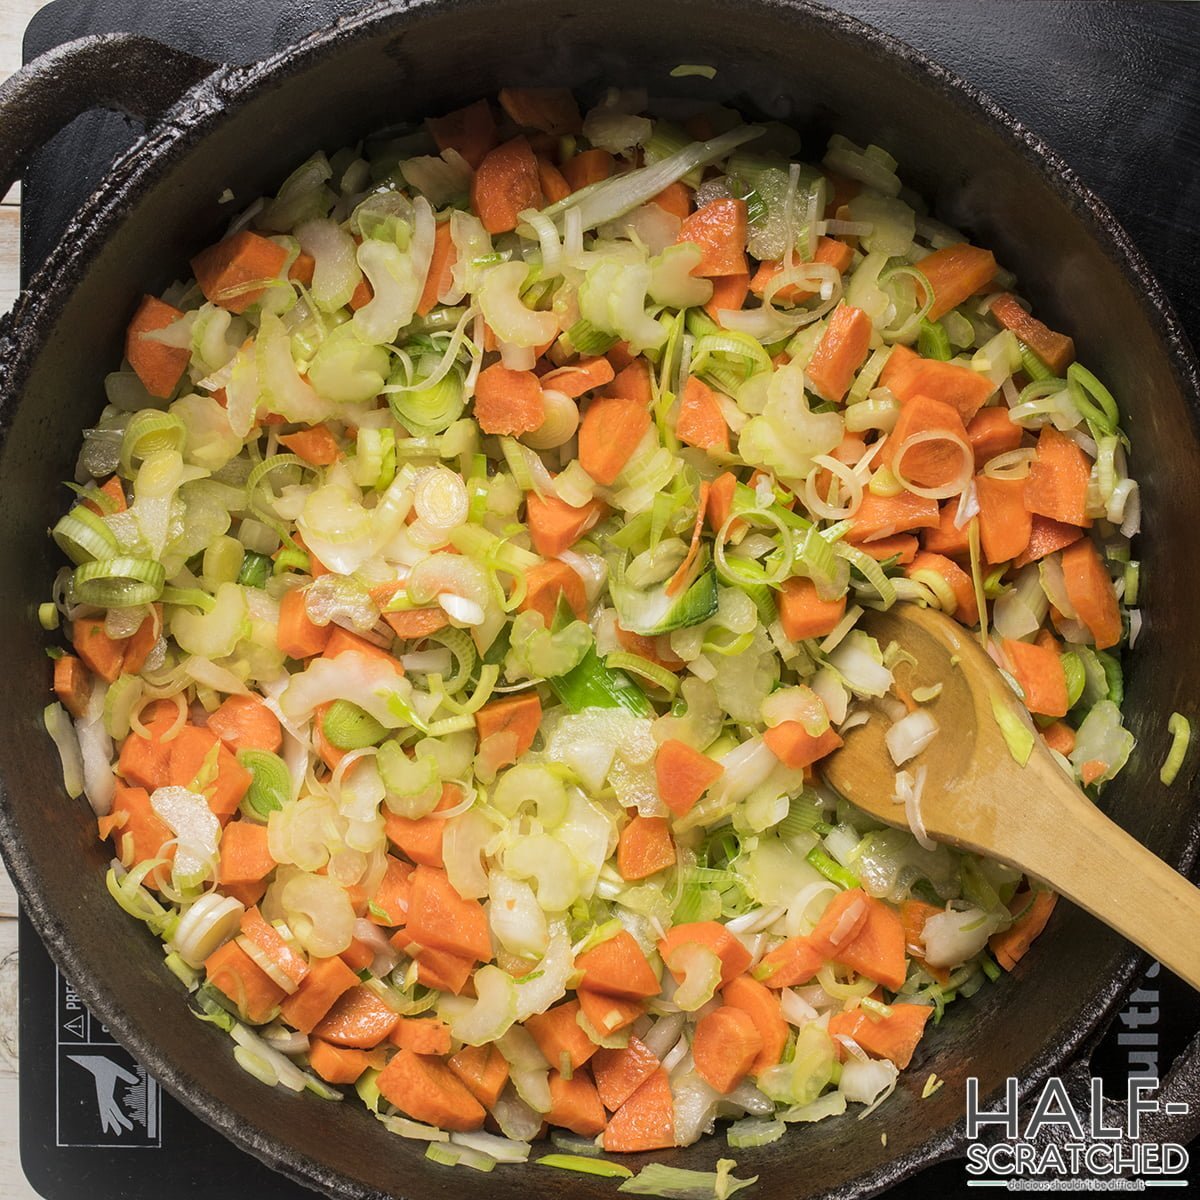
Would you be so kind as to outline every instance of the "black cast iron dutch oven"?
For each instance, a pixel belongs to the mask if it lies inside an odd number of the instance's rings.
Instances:
[[[1127,718],[1140,743],[1133,761],[1102,800],[1125,827],[1171,863],[1189,868],[1199,833],[1189,777],[1167,790],[1157,780],[1170,712],[1190,707],[1200,669],[1195,622],[1200,566],[1193,540],[1200,518],[1197,368],[1167,301],[1112,216],[1055,155],[981,95],[903,45],[849,18],[799,0],[434,0],[376,5],[251,67],[214,66],[137,36],[115,35],[75,41],[31,64],[0,91],[0,173],[6,186],[43,142],[85,108],[104,105],[146,120],[147,134],[113,167],[0,329],[0,616],[7,631],[5,686],[0,691],[0,836],[5,859],[39,932],[88,1005],[179,1099],[241,1146],[295,1179],[339,1197],[452,1197],[479,1186],[497,1200],[611,1195],[612,1183],[530,1167],[499,1169],[485,1181],[426,1163],[421,1145],[394,1137],[353,1103],[335,1104],[258,1085],[236,1066],[224,1035],[191,1019],[156,941],[113,905],[102,883],[106,856],[85,806],[64,801],[54,750],[38,721],[49,689],[47,663],[34,616],[58,565],[46,531],[61,512],[81,432],[103,405],[102,376],[119,357],[123,328],[139,294],[162,289],[196,250],[219,236],[231,210],[217,201],[228,186],[242,203],[274,187],[312,149],[337,147],[382,124],[444,112],[508,84],[567,84],[587,94],[608,85],[648,87],[652,94],[694,94],[798,125],[814,155],[832,130],[889,147],[911,185],[1016,271],[1039,314],[1076,337],[1081,356],[1121,398],[1147,514],[1138,554],[1144,563],[1146,628],[1128,666]],[[977,1075],[983,1097],[998,1096],[1012,1074],[1029,1093],[1051,1074],[1064,1073],[1076,1098],[1086,1096],[1088,1056],[1139,965],[1130,948],[1082,913],[1061,904],[1049,929],[1010,977],[950,1009],[887,1104],[863,1122],[849,1118],[796,1128],[774,1145],[738,1155],[765,1197],[864,1197],[962,1149],[965,1079]],[[1193,1044],[1165,1082],[1163,1098],[1193,1102],[1188,1118],[1143,1122],[1143,1137],[1188,1140],[1200,1129],[1200,1046]],[[676,1165],[711,1169],[725,1142],[709,1138],[692,1148],[655,1156]],[[683,61],[716,65],[713,82],[668,77]],[[930,1071],[947,1081],[928,1101],[919,1097]]]

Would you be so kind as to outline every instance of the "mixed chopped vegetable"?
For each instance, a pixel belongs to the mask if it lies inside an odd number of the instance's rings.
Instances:
[[[109,892],[156,935],[197,1016],[229,1032],[237,1062],[262,1082],[339,1100],[347,1086],[395,1134],[428,1142],[431,1159],[483,1169],[525,1159],[547,1125],[556,1147],[542,1165],[627,1177],[596,1154],[687,1146],[727,1117],[730,1146],[761,1147],[799,1123],[881,1104],[948,1003],[1011,970],[1047,922],[1056,898],[1012,869],[931,843],[921,832],[922,752],[939,734],[928,689],[905,687],[911,660],[858,627],[864,611],[904,602],[937,606],[977,633],[1037,722],[1005,730],[1018,758],[1040,737],[1084,786],[1097,788],[1121,771],[1134,743],[1122,724],[1120,647],[1138,636],[1137,495],[1114,397],[1015,293],[1016,281],[989,253],[929,216],[885,151],[834,136],[820,164],[804,163],[790,128],[614,91],[583,116],[567,91],[511,88],[459,111],[307,162],[192,261],[192,277],[139,304],[96,427],[86,431],[71,507],[52,532],[67,558],[41,622],[67,621],[70,651],[53,650],[56,702],[45,711],[72,798],[85,793],[112,848]],[[912,833],[879,825],[826,788],[819,765],[855,723],[890,720],[887,744]],[[716,1176],[632,1180],[621,1190],[728,1195],[739,1186],[725,1160]],[[1177,771],[1189,729],[1180,717],[1167,766]]]

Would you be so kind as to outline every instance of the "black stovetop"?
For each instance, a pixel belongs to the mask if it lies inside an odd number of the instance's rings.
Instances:
[[[1074,3],[1057,0],[832,0],[836,6],[903,38],[990,94],[1054,147],[1111,206],[1152,264],[1196,343],[1200,345],[1200,293],[1194,278],[1200,207],[1200,18],[1190,4]],[[299,1200],[311,1194],[244,1155],[167,1095],[82,1006],[23,918],[21,932],[21,1158],[28,1180],[49,1200],[149,1200],[182,1193],[200,1200]],[[217,61],[249,62],[363,5],[359,0],[57,0],[35,16],[24,43],[27,59],[86,32],[139,31]],[[26,278],[37,267],[106,166],[138,133],[133,123],[110,113],[87,113],[41,151],[24,181],[21,255]],[[1122,1094],[1124,1077],[1153,1063],[1162,1073],[1200,1023],[1195,996],[1170,976],[1153,973],[1102,1043],[1093,1065]],[[888,1193],[890,1200],[969,1195],[962,1165],[953,1163],[932,1168]],[[464,1191],[487,1185],[464,1179]],[[163,1019],[190,1019],[181,1011]]]

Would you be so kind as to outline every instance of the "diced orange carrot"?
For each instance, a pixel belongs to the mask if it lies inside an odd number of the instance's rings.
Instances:
[[[489,702],[480,708],[475,715],[476,730],[480,741],[496,733],[509,732],[515,733],[517,738],[514,762],[530,749],[540,727],[542,712],[540,700],[536,691],[528,691]]]
[[[572,190],[565,178],[556,166],[543,156],[539,155],[537,159],[538,176],[540,189],[547,204],[555,204],[571,195]]]
[[[320,654],[326,647],[333,629],[332,625],[318,626],[309,619],[306,610],[304,589],[296,588],[284,594],[280,604],[280,613],[276,639],[277,646],[288,658],[301,659]]]
[[[151,791],[168,783],[171,742],[162,741],[163,736],[177,726],[178,710],[174,704],[161,704],[162,711],[142,721],[148,737],[132,732],[123,742],[117,765],[117,772],[131,783]],[[144,710],[144,719],[150,710]]]
[[[828,956],[814,945],[811,938],[798,935],[789,938],[766,954],[752,972],[754,980],[769,988],[783,988],[809,983]]]
[[[893,468],[897,476],[916,486],[926,488],[942,488],[955,482],[974,464],[970,461],[964,462],[964,447],[968,446],[966,431],[958,412],[952,405],[918,394],[905,402],[880,460]],[[917,436],[928,440],[912,441]]]
[[[253,779],[252,773],[243,767],[213,732],[186,724],[170,745],[168,781],[172,785],[200,791],[205,795],[210,808],[224,825],[237,810]],[[215,779],[200,778],[214,764],[216,768]]]
[[[874,329],[871,319],[865,311],[842,303],[833,313],[806,369],[807,376],[819,396],[828,401],[840,403],[849,389],[856,373],[865,361]]]
[[[242,313],[262,297],[268,284],[279,277],[288,257],[288,251],[278,243],[248,230],[243,230],[203,251],[190,261],[197,281],[206,299],[234,313]]]
[[[125,639],[111,639],[105,631],[104,617],[77,618],[72,625],[71,639],[77,654],[91,671],[109,683],[114,683],[122,672],[125,649]]]
[[[924,530],[921,535],[921,544],[927,552],[953,557],[969,555],[969,522],[960,527],[955,520],[959,505],[958,499],[951,499],[941,505],[939,513],[939,522],[937,527]]]
[[[246,953],[235,941],[229,941],[211,954],[204,963],[207,980],[229,998],[248,1022],[258,1024],[268,1020],[275,1011],[286,994]]]
[[[149,792],[143,787],[126,787],[118,785],[114,797],[112,815],[121,820],[112,832],[113,842],[118,851],[128,848],[131,867],[156,858],[166,859],[168,865],[156,868],[146,876],[145,884],[159,891],[171,878],[170,863],[175,857],[174,834],[151,807]]]
[[[847,536],[847,541],[853,544],[875,541],[914,529],[936,527],[940,517],[937,502],[905,491],[890,497],[876,495],[868,490],[864,492],[862,503],[852,519],[852,527]]]
[[[575,991],[583,1017],[601,1037],[608,1037],[633,1024],[646,1009],[641,1001],[623,999],[580,987]]]
[[[268,848],[267,826],[241,819],[230,822],[224,829],[220,843],[220,872],[218,877],[220,885],[255,883],[267,877],[277,865]]]
[[[370,1056],[366,1051],[341,1047],[313,1038],[309,1044],[309,1066],[319,1077],[332,1084],[347,1085],[355,1083],[370,1065]]]
[[[1002,293],[993,300],[989,311],[1001,326],[1010,330],[1036,354],[1057,377],[1062,378],[1075,357],[1074,340],[1068,336],[1052,331],[1042,322],[1026,311],[1010,293]]]
[[[653,400],[653,391],[648,362],[643,358],[636,358],[617,369],[614,361],[614,351],[610,350],[607,358],[617,371],[614,379],[601,390],[600,395],[604,397],[615,397],[634,401],[648,410]]]
[[[379,661],[387,665],[400,675],[404,674],[403,664],[386,650],[379,646],[340,626],[331,623],[329,637],[322,653],[325,658],[334,659],[347,652],[357,653],[367,658]]]
[[[880,375],[880,385],[888,387],[903,405],[916,396],[923,396],[955,407],[964,423],[971,421],[995,389],[989,379],[980,373],[955,363],[923,358],[903,345],[895,345]]]
[[[286,448],[314,466],[330,466],[341,457],[341,451],[335,438],[326,425],[319,424],[289,434],[280,436],[279,440]]]
[[[312,958],[308,974],[295,993],[285,998],[281,1004],[281,1015],[288,1024],[302,1033],[311,1033],[343,994],[360,982],[354,972],[337,956],[327,958]]]
[[[786,721],[765,731],[762,739],[775,756],[786,765],[795,769],[802,769],[823,758],[843,745],[843,741],[832,726],[816,737],[808,733],[800,721]]]
[[[451,1047],[451,1037],[450,1028],[444,1021],[429,1017],[407,1018],[401,1017],[391,1032],[390,1039],[396,1046],[421,1054],[444,1055],[449,1054]]]
[[[709,1085],[722,1094],[728,1094],[744,1079],[763,1048],[763,1040],[751,1016],[739,1008],[725,1005],[708,1013],[697,1022],[693,1039],[692,1050],[696,1070]]]
[[[349,302],[349,306],[353,311],[357,311],[371,302],[374,297],[374,290],[368,279],[364,277],[358,282]]]
[[[933,1010],[931,1006],[893,1003],[889,1017],[878,1017],[861,1009],[836,1014],[829,1022],[828,1031],[839,1049],[838,1035],[849,1037],[863,1050],[877,1058],[888,1059],[902,1070],[908,1066],[923,1033],[924,1027]]]
[[[847,205],[861,193],[863,185],[859,180],[853,179],[838,172],[825,168],[823,172],[827,182],[827,202],[825,215],[830,218],[834,218],[840,208]]]
[[[693,190],[681,180],[672,183],[651,199],[650,203],[656,204],[665,211],[679,218],[681,222],[687,219],[692,210]]]
[[[1052,749],[1067,757],[1074,749],[1076,740],[1075,731],[1063,721],[1056,721],[1041,731],[1047,745]]]
[[[844,242],[822,236],[818,240],[813,262],[834,267],[843,275],[849,267],[853,258],[853,249]],[[769,286],[785,268],[782,260],[760,262],[749,288],[757,296],[763,296]],[[811,298],[815,292],[794,283],[785,286],[774,293],[773,300],[780,303],[797,304]]]
[[[963,625],[972,626],[979,622],[978,606],[971,577],[950,559],[938,554],[922,551],[905,570],[905,575],[910,578],[916,577],[922,572],[932,572],[942,576],[954,594],[957,605],[953,614]]]
[[[600,356],[581,359],[575,363],[554,370],[541,377],[541,386],[546,390],[554,390],[574,399],[589,391],[606,385],[614,379],[615,373],[607,358]]]
[[[563,166],[562,172],[573,192],[609,178],[615,170],[615,160],[612,154],[607,151],[599,149],[589,149],[573,155]]]
[[[579,1068],[591,1058],[598,1047],[588,1037],[576,1019],[581,1007],[577,1000],[572,1000],[526,1019],[525,1026],[552,1067],[562,1070],[573,1070]]]
[[[606,396],[593,399],[584,414],[579,431],[579,461],[590,476],[603,486],[609,486],[616,480],[650,427],[650,414],[644,405],[637,400]]]
[[[260,902],[265,894],[268,884],[264,880],[255,883],[231,884],[224,885],[221,890],[225,894],[239,901],[245,907],[250,907]]]
[[[932,306],[928,314],[930,320],[937,320],[989,283],[996,275],[997,265],[992,252],[966,243],[960,243],[935,251],[915,264],[928,281],[933,292]]]
[[[485,912],[478,901],[461,897],[443,871],[420,864],[413,874],[408,933],[419,944],[484,962],[492,957],[491,941]]]
[[[911,562],[917,553],[920,544],[915,536],[899,534],[864,543],[859,547],[862,551],[878,561],[882,562],[895,558],[898,565],[905,565]]]
[[[718,532],[731,515],[737,484],[737,479],[732,472],[726,471],[716,477],[710,484],[706,514],[707,523],[714,534]],[[730,525],[729,536],[734,538],[740,530],[745,529],[745,523],[738,519]]]
[[[400,945],[402,949],[416,959],[418,967],[418,980],[423,986],[436,990],[460,994],[468,987],[476,960],[429,947],[421,947],[407,939],[407,934],[403,932],[391,940]]]
[[[624,629],[618,624],[615,628],[618,641],[623,649],[640,656],[670,671],[678,672],[684,665],[683,660],[674,655],[669,646],[668,635],[650,636],[640,635]]]
[[[579,133],[582,128],[580,113],[575,99],[570,90],[563,88],[501,88],[497,98],[501,107],[518,127],[538,130],[556,137]]]
[[[548,559],[556,557],[569,548],[601,519],[607,511],[607,507],[600,499],[593,499],[580,507],[573,507],[554,495],[539,496],[533,491],[526,495],[526,518],[534,548],[539,554]]]
[[[253,959],[256,953],[264,955],[279,975],[275,980],[289,993],[293,993],[309,972],[309,965],[304,955],[296,951],[275,927],[264,919],[257,906],[252,906],[242,914],[240,944]]]
[[[437,223],[430,266],[416,311],[418,315],[425,316],[437,305],[439,296],[448,289],[451,282],[451,271],[457,260],[457,252],[451,236],[451,224],[448,219]]]
[[[279,721],[258,697],[250,695],[231,695],[209,716],[207,725],[234,753],[245,748],[276,752],[282,744],[282,733]]]
[[[711,319],[722,325],[720,315],[722,311],[740,311],[743,307],[750,290],[750,276],[748,272],[721,276],[713,278],[713,294],[704,306],[705,311]]]
[[[305,287],[311,287],[314,278],[316,262],[314,256],[306,252],[301,251],[297,256],[288,271],[288,280],[302,284]]]
[[[170,398],[188,366],[191,356],[190,345],[175,346],[146,335],[166,330],[185,315],[182,311],[150,295],[145,295],[140,303],[127,329],[124,354],[149,395],[162,399]]]
[[[729,430],[715,394],[698,376],[689,375],[680,404],[676,425],[676,434],[680,441],[697,448],[729,453]]]
[[[92,690],[91,679],[81,659],[73,655],[64,655],[54,661],[53,676],[53,688],[58,699],[73,717],[80,718],[86,711]]]
[[[536,430],[545,420],[545,406],[540,382],[534,372],[510,370],[501,363],[496,363],[481,372],[477,380],[475,398],[475,416],[482,430],[489,434],[518,435]]]
[[[128,674],[140,674],[151,652],[157,644],[163,629],[163,611],[161,603],[155,603],[152,607],[152,611],[130,637],[125,640],[125,650],[122,671]]]
[[[1026,705],[1031,712],[1054,717],[1064,717],[1069,707],[1065,673],[1058,651],[1044,646],[1004,638],[1003,649],[1013,668],[1013,674],[1024,692]]]
[[[1018,569],[1043,558],[1078,541],[1084,534],[1080,527],[1056,521],[1035,513],[1032,518],[1030,539],[1025,551],[1014,560],[1013,566]]]
[[[974,452],[976,470],[981,470],[990,459],[1020,447],[1024,430],[1012,421],[1007,406],[980,408],[966,426],[967,438]]]
[[[925,923],[931,917],[943,912],[943,908],[913,899],[902,901],[900,908],[900,915],[905,937],[906,952],[922,965],[923,969],[944,986],[948,981],[951,973],[945,968],[933,966],[925,961],[923,934]]]
[[[454,1072],[437,1058],[419,1055],[402,1048],[389,1061],[376,1081],[381,1093],[389,1102],[415,1120],[446,1130],[464,1132],[480,1128],[486,1115],[483,1108]]]
[[[1025,503],[1030,512],[1061,522],[1088,528],[1092,523],[1086,512],[1087,489],[1091,465],[1083,450],[1069,437],[1049,423],[1042,430],[1038,439],[1036,456],[1025,482]]]
[[[811,945],[826,958],[832,958],[861,932],[869,916],[868,898],[861,888],[851,888],[835,896],[826,907],[809,937]]]
[[[1032,517],[1024,505],[1025,481],[1000,479],[979,475],[976,479],[977,494],[980,508],[979,527],[983,553],[988,562],[995,564],[1011,560],[1019,556],[1028,545],[1032,530]]]
[[[614,936],[583,952],[575,959],[575,969],[583,974],[580,985],[593,991],[628,999],[640,999],[656,995],[660,992],[660,984],[644,953],[630,934],[623,930]]]
[[[438,868],[443,867],[443,838],[446,820],[438,814],[460,803],[462,796],[458,786],[447,781],[443,786],[441,797],[432,813],[419,819],[408,818],[389,812],[385,813],[385,829],[388,839],[415,864]]]
[[[1113,583],[1093,542],[1089,539],[1081,539],[1062,551],[1061,560],[1067,595],[1079,618],[1092,634],[1097,649],[1106,649],[1119,643],[1122,631],[1121,619]]]
[[[497,1102],[509,1078],[509,1065],[495,1044],[484,1046],[466,1046],[447,1060],[447,1066],[481,1104],[490,1108]]]
[[[617,850],[618,871],[627,882],[643,879],[676,863],[676,853],[667,818],[635,815],[620,833]]]
[[[744,972],[750,964],[751,956],[741,941],[718,921],[685,922],[672,926],[658,944],[659,954],[670,970],[670,962],[673,951],[690,943],[698,944],[714,952],[721,961],[721,980],[722,986]],[[680,978],[673,969],[672,974]]]
[[[907,969],[904,928],[897,911],[882,901],[867,896],[867,917],[857,934],[837,949],[835,957],[838,962],[894,991],[903,985]]]
[[[675,1142],[674,1103],[667,1072],[660,1067],[650,1075],[611,1118],[603,1134],[603,1147],[609,1152],[633,1152],[671,1148]]]
[[[780,622],[787,637],[793,641],[824,637],[835,629],[845,615],[846,607],[845,595],[829,602],[822,600],[813,581],[802,577],[793,577],[786,580],[776,594],[776,601]]]
[[[518,214],[527,209],[541,209],[544,201],[540,184],[537,161],[527,138],[520,136],[488,152],[476,169],[471,186],[471,201],[472,207],[489,233],[495,234],[514,230],[518,223]]]
[[[989,940],[989,948],[999,964],[1005,971],[1011,971],[1028,950],[1033,941],[1044,929],[1057,902],[1057,894],[1047,890],[1037,890],[1031,894],[1027,891],[1019,892],[1009,904],[1010,911],[1018,915],[1013,925],[1006,930],[993,934]]]
[[[606,1124],[606,1114],[594,1084],[585,1072],[573,1073],[568,1080],[557,1069],[549,1072],[549,1083],[551,1106],[545,1115],[546,1122],[552,1126],[566,1128],[583,1137],[593,1137],[602,1132]]]
[[[560,594],[564,597],[577,618],[585,620],[587,611],[587,597],[583,581],[579,575],[565,563],[558,560],[549,560],[530,569],[526,575],[527,588],[525,597],[519,607],[521,612],[529,610],[539,612],[545,620],[547,628],[552,626]]]
[[[405,640],[416,640],[424,638],[446,627],[449,623],[449,619],[440,607],[383,612],[383,617],[398,638]]]
[[[592,1061],[592,1069],[598,1093],[605,1107],[612,1111],[618,1110],[659,1067],[659,1059],[637,1036],[631,1036],[627,1046],[619,1049],[599,1049]]]
[[[693,243],[702,250],[702,258],[691,274],[706,277],[746,274],[747,206],[745,200],[734,198],[722,198],[712,201],[686,218],[683,222],[676,243]]]
[[[373,991],[361,985],[356,985],[343,993],[313,1030],[313,1035],[337,1045],[358,1049],[372,1049],[387,1039],[400,1017]]]
[[[660,798],[677,817],[686,816],[708,788],[724,775],[724,766],[679,740],[669,739],[659,746],[655,760],[656,783]]]
[[[372,923],[392,928],[404,926],[407,922],[411,899],[411,876],[414,868],[389,853],[386,857],[385,874],[368,902],[368,918]],[[439,830],[437,865],[441,865],[441,847]],[[444,825],[443,821],[435,821],[435,825]],[[397,819],[390,812],[388,818]]]
[[[128,507],[123,483],[118,475],[112,475],[98,490],[106,499],[108,507],[104,507],[99,503],[90,499],[86,499],[80,502],[89,510],[101,516],[107,513],[125,512]]]
[[[1079,768],[1081,782],[1086,787],[1094,783],[1105,775],[1109,768],[1109,764],[1101,759],[1092,759],[1083,763]]]
[[[496,124],[490,106],[486,100],[481,100],[439,118],[429,118],[426,123],[439,151],[456,150],[474,170],[478,168],[488,152],[496,145]]]
[[[722,999],[725,1005],[740,1010],[750,1018],[761,1039],[761,1048],[749,1068],[750,1072],[756,1075],[780,1061],[788,1040],[788,1025],[782,1014],[779,999],[763,984],[749,975],[741,975],[727,983],[722,989]]]

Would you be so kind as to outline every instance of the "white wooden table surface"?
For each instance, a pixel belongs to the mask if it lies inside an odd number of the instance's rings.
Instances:
[[[0,1200],[30,1200],[38,1195],[27,1183],[19,1165],[18,1141],[17,1038],[17,899],[8,878],[0,867]],[[19,187],[5,197],[0,207],[0,312],[8,311],[19,290]],[[22,64],[21,46],[25,28],[35,12],[50,0],[0,0],[0,79],[5,79]]]

